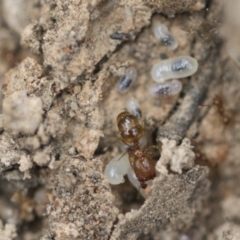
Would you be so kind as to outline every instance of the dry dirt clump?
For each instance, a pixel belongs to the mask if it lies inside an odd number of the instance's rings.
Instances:
[[[232,0],[224,4],[222,0],[122,0],[118,1],[106,0],[34,0],[0,0],[0,83],[2,87],[0,94],[0,240],[47,240],[98,239],[123,240],[127,239],[202,240],[239,239],[240,178],[239,149],[240,139],[239,134],[240,122],[238,102],[240,101],[238,55],[240,49],[237,28],[240,24],[236,0]],[[161,151],[154,152],[152,157],[156,164],[157,176],[147,188],[139,193],[128,180],[118,186],[110,186],[104,174],[105,165],[117,155],[122,153],[124,147],[120,143],[116,120],[117,115],[126,107],[126,102],[131,97],[137,98],[141,108],[147,145],[161,145]],[[154,98],[146,91],[151,84],[150,72],[153,65],[161,60],[178,56],[193,56],[198,62],[199,68],[195,75],[182,79],[183,89],[181,93],[170,98]],[[164,23],[178,42],[178,48],[173,51],[159,42],[154,36],[152,29],[157,22]],[[116,83],[124,74],[128,67],[136,68],[138,76],[128,92],[121,94],[116,91]],[[214,101],[218,97],[222,103]]]
[[[90,162],[83,158],[67,158],[58,171],[53,175],[51,184],[55,187],[51,195],[51,201],[47,211],[49,215],[49,238],[54,237],[57,239],[107,239],[110,233],[118,212],[117,208],[114,205],[114,196],[110,193],[110,188],[104,178],[103,173],[102,164],[100,159],[92,159]]]

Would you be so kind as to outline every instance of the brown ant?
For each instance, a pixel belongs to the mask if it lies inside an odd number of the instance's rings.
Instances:
[[[230,115],[226,114],[226,112],[224,106],[224,101],[222,97],[220,95],[216,94],[215,95],[212,101],[212,105],[215,105],[218,113],[220,115],[222,119],[222,121],[225,126],[229,125],[232,121],[232,119]],[[201,105],[204,106],[212,106],[210,105]]]
[[[142,149],[140,148],[139,141],[143,134],[143,127],[135,116],[126,111],[124,111],[118,115],[117,119],[117,123],[119,131],[121,136],[121,140],[127,145],[129,146],[129,148],[125,154],[128,153],[129,159],[130,164],[134,171],[139,182],[140,182],[140,185],[144,190],[147,186],[146,181],[153,179],[156,175],[155,165],[153,161],[151,156],[147,153],[150,148],[157,147],[153,146]]]
[[[213,104],[217,107],[217,111],[222,118],[223,124],[226,125],[230,124],[230,123],[232,120],[230,116],[226,114],[224,107],[224,102],[221,96],[216,94],[213,99]]]

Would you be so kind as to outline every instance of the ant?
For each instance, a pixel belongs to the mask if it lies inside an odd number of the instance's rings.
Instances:
[[[127,111],[124,111],[118,115],[117,119],[117,123],[119,131],[121,136],[121,140],[130,148],[122,155],[124,156],[127,152],[129,157],[129,161],[135,173],[137,178],[140,183],[140,185],[144,190],[147,186],[146,181],[153,179],[156,175],[155,165],[153,161],[151,156],[147,153],[149,149],[158,146],[153,146],[142,149],[140,148],[139,141],[143,134],[143,126],[141,125],[136,117]]]
[[[217,107],[217,111],[222,118],[223,123],[224,125],[228,125],[232,120],[230,116],[226,114],[224,107],[224,102],[221,96],[217,94],[216,94],[213,99],[213,104]]]
[[[229,125],[232,121],[232,119],[230,115],[226,114],[226,112],[224,106],[224,101],[222,97],[220,95],[216,94],[215,95],[212,101],[212,105],[215,105],[218,113],[220,115],[222,119],[222,121],[225,126]],[[201,105],[204,106],[212,106],[210,105]]]

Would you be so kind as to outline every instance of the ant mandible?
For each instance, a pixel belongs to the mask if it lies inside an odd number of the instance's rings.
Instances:
[[[148,147],[143,149],[140,148],[139,141],[143,134],[143,127],[135,116],[131,114],[126,110],[118,115],[117,119],[117,123],[119,131],[121,136],[121,140],[130,147],[127,151],[129,159],[130,164],[134,171],[139,182],[140,182],[140,185],[144,190],[147,186],[146,181],[153,179],[156,175],[155,165],[153,161],[151,156],[147,153],[149,149],[155,147],[155,146]]]

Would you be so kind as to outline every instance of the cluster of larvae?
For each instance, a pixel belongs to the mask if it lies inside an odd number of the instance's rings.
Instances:
[[[196,60],[189,56],[179,56],[171,59],[163,60],[157,63],[152,67],[151,72],[151,77],[157,84],[150,86],[149,90],[150,94],[156,97],[170,96],[178,94],[182,89],[182,83],[176,79],[188,77],[192,75],[196,72],[198,68],[198,64]],[[155,36],[161,43],[169,48],[169,49],[174,50],[178,47],[178,43],[176,39],[172,35],[169,31],[166,25],[165,25],[158,22],[153,25],[153,31]]]
[[[171,59],[163,60],[157,63],[152,67],[151,72],[151,78],[157,83],[149,86],[149,92],[152,96],[157,97],[171,96],[179,93],[182,89],[182,83],[176,79],[188,77],[192,75],[197,71],[198,67],[198,62],[193,58],[189,56],[179,56]],[[171,34],[165,24],[158,23],[153,26],[153,31],[155,36],[161,43],[169,48],[169,49],[174,50],[178,47],[178,42]],[[124,76],[118,81],[116,89],[120,93],[125,93],[129,90],[131,86],[135,81],[137,77],[137,70],[133,67],[127,68]]]
[[[140,123],[142,120],[142,115],[140,107],[136,99],[130,98],[126,104],[127,111],[120,113],[117,119],[118,128],[125,147],[122,149],[124,153],[113,159],[105,168],[105,175],[111,184],[121,184],[124,180],[124,175],[127,175],[129,179],[135,187],[139,188],[139,186],[146,189],[146,182],[154,178],[156,174],[154,164],[149,153],[148,152],[151,147],[146,147],[146,140],[144,136],[142,136],[143,128]],[[156,83],[150,86],[148,90],[151,95],[155,97],[162,97],[176,95],[182,90],[182,83],[177,79],[191,76],[198,70],[198,62],[193,58],[189,56],[180,56],[169,59],[160,61],[153,66],[151,70],[151,77]],[[161,43],[169,48],[169,49],[174,50],[178,47],[178,42],[171,34],[165,24],[158,23],[153,26],[153,31],[155,36]],[[116,90],[123,94],[127,92],[135,81],[137,77],[137,71],[133,66],[126,69],[125,75],[117,82]],[[133,138],[129,138],[130,134]]]

